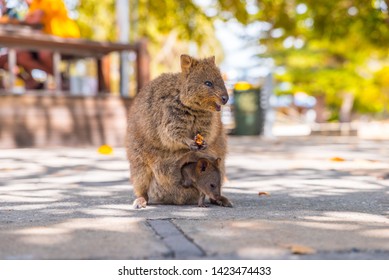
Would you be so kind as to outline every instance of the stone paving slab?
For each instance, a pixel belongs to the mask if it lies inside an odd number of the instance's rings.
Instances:
[[[154,219],[147,222],[154,230],[156,234],[160,237],[162,242],[166,244],[171,250],[171,257],[179,259],[185,259],[189,257],[194,258],[198,258],[202,257],[206,255],[204,251],[198,246],[186,237],[186,234],[181,231],[169,220],[160,220]]]
[[[229,142],[229,154],[227,160],[227,180],[223,193],[234,202],[234,208],[225,208],[212,205],[206,209],[195,206],[151,205],[141,210],[134,210],[131,206],[133,199],[132,187],[128,182],[128,165],[123,148],[115,149],[114,155],[106,156],[97,153],[96,148],[14,149],[0,151],[0,259],[195,259],[199,258],[222,259],[296,259],[300,258],[323,259],[389,259],[389,142],[362,140],[350,137],[338,137],[280,138],[272,141],[253,137],[230,137]],[[294,244],[312,249],[313,254],[293,255],[291,248]],[[259,196],[257,192],[267,192],[271,195]]]
[[[278,259],[291,258],[292,247],[297,246],[312,249],[314,254],[324,254],[329,252],[340,253],[357,251],[362,252],[389,252],[389,245],[387,237],[388,231],[388,223],[369,223],[331,222],[280,220],[272,221],[262,220],[229,220],[195,221],[183,220],[173,221],[205,251],[207,256],[227,256],[231,258],[250,259]]]
[[[145,223],[138,219],[121,217],[118,218],[108,217],[102,218],[81,218],[67,219],[60,223],[48,223],[45,221],[27,223],[22,226],[0,226],[0,259],[140,259],[160,257],[169,254],[168,248],[162,243],[159,240]]]

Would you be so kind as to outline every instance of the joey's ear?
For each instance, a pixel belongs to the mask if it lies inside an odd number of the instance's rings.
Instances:
[[[196,169],[197,173],[200,174],[201,172],[205,172],[207,169],[209,164],[207,160],[205,159],[201,159],[197,162]]]
[[[218,167],[220,167],[221,159],[222,158],[217,158],[215,161],[215,165]]]

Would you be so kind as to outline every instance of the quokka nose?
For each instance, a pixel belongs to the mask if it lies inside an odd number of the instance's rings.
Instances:
[[[228,102],[229,98],[227,95],[223,95],[222,98],[222,102],[224,106],[227,102]]]

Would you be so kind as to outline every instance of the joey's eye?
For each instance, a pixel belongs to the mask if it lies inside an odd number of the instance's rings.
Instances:
[[[209,87],[212,87],[213,85],[213,83],[209,81],[205,81],[204,84]]]

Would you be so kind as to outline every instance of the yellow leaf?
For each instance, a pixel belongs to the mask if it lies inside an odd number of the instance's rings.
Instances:
[[[99,147],[98,150],[99,153],[105,155],[111,155],[113,152],[113,148],[111,146],[107,145],[103,145]]]
[[[290,249],[293,254],[305,255],[306,254],[312,254],[317,253],[315,252],[317,251],[310,247],[301,245],[297,245],[295,244],[290,246]]]
[[[345,161],[345,159],[340,157],[334,157],[330,159],[332,161],[341,162]]]

